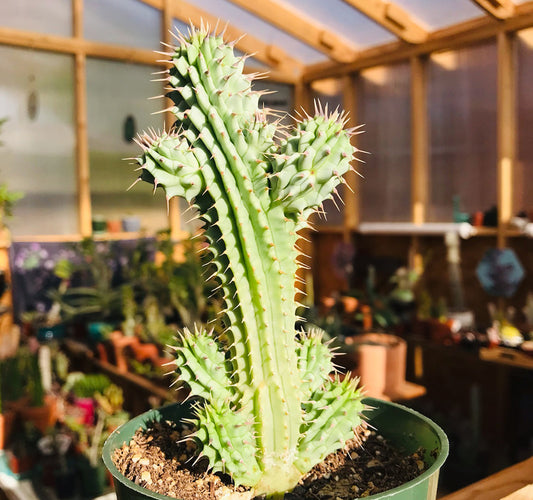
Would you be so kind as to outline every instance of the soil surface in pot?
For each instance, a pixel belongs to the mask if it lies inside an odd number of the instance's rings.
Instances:
[[[251,493],[242,487],[235,488],[228,476],[208,473],[207,459],[197,460],[195,456],[196,446],[193,441],[185,438],[193,431],[171,422],[156,422],[147,430],[138,430],[129,443],[114,451],[113,460],[119,471],[126,477],[143,487],[162,494],[184,500],[215,500],[252,499]],[[422,450],[406,456],[374,431],[364,430],[362,445],[354,440],[343,449],[332,454],[310,471],[293,491],[285,495],[285,500],[342,500],[369,496],[398,486],[416,477],[425,470]]]

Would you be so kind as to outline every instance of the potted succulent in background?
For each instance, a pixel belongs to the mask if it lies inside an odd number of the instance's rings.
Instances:
[[[25,358],[26,392],[28,399],[28,403],[19,407],[19,412],[22,419],[27,422],[31,422],[43,435],[48,429],[54,425],[57,419],[57,405],[56,398],[51,394],[47,394],[43,385],[43,381],[41,369],[39,361],[39,354],[37,350],[36,352],[28,352]]]
[[[106,484],[106,471],[101,458],[104,441],[115,428],[129,420],[129,414],[123,410],[123,394],[121,389],[110,381],[106,375],[100,374],[86,374],[79,372],[73,372],[68,375],[63,391],[74,394],[74,409],[66,413],[65,424],[75,435],[74,439],[76,451],[75,469],[79,473],[81,494],[83,498],[93,498],[102,494]]]
[[[50,296],[59,306],[62,318],[68,321],[76,320],[86,323],[93,321],[115,323],[121,318],[121,289],[113,284],[114,272],[111,250],[105,242],[97,242],[91,238],[84,238],[77,248],[82,261],[74,264],[67,259],[62,259],[57,262],[54,269],[56,276],[62,280],[59,288],[50,292]],[[82,284],[74,283],[72,277],[78,274]]]
[[[188,417],[196,429],[190,437],[199,444],[202,456],[208,458],[211,470],[228,473],[235,484],[251,488],[253,494],[282,499],[315,464],[357,437],[363,413],[371,405],[377,408],[369,416],[372,425],[390,420],[382,415],[392,412],[398,423],[403,409],[373,400],[366,404],[355,379],[330,375],[334,371],[331,352],[319,332],[295,331],[297,305],[298,231],[308,226],[307,220],[335,190],[349,169],[355,150],[349,138],[354,131],[344,129],[347,116],[318,108],[315,117],[305,115],[295,128],[275,138],[280,123],[268,123],[269,110],[258,107],[260,93],[251,90],[252,77],[242,74],[244,59],[235,57],[232,46],[224,43],[221,37],[192,29],[188,38],[179,37],[179,46],[171,51],[172,64],[167,77],[177,123],[169,132],[144,134],[137,140],[144,152],[138,160],[142,179],[165,189],[167,198],[182,196],[196,208],[205,226],[205,233],[226,306],[220,319],[226,330],[218,337],[205,328],[185,329],[175,350],[176,372],[197,399],[190,414],[184,409],[155,411],[133,420],[110,437],[104,449],[104,461],[111,472],[120,498],[162,498],[138,486],[119,472],[112,460],[113,449],[129,441],[134,430],[151,419]],[[438,459],[415,488],[428,499],[428,489],[435,488],[435,477],[447,451],[446,438],[421,418],[419,426],[429,440],[421,440],[429,449],[438,448]],[[410,414],[407,433],[414,432],[415,414]]]

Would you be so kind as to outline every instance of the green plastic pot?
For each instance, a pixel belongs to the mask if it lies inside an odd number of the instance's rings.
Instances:
[[[426,451],[425,460],[429,467],[423,474],[401,486],[379,494],[369,496],[368,499],[421,500],[436,500],[439,471],[447,456],[449,448],[447,438],[442,429],[429,419],[417,412],[401,405],[372,398],[366,398],[365,403],[374,409],[367,413],[369,423],[381,434],[393,444],[409,453],[413,452],[422,446]],[[129,442],[136,431],[141,427],[145,429],[152,421],[166,420],[177,421],[185,417],[190,417],[190,405],[176,403],[141,414],[120,427],[110,435],[103,448],[103,460],[112,475],[118,500],[138,500],[153,499],[168,500],[170,497],[156,493],[141,487],[128,479],[118,471],[111,459],[114,450]]]

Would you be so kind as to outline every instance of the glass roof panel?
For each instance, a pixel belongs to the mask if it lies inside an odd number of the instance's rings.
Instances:
[[[161,12],[157,9],[138,1],[124,0],[85,0],[84,5],[84,34],[86,38],[106,43],[124,45],[148,49],[161,49]],[[142,29],[132,29],[132,27],[142,27]]]
[[[307,16],[317,23],[323,24],[325,28],[332,32],[341,36],[358,48],[364,48],[369,46],[387,43],[397,39],[393,34],[368,18],[342,0],[286,0],[278,2],[298,10],[299,14],[303,17]]]
[[[225,0],[195,0],[194,5],[200,8],[219,18],[222,23],[227,22],[246,33],[252,34],[259,39],[268,44],[276,45],[284,50],[288,54],[306,64],[310,64],[320,62],[328,59],[323,53],[298,40],[277,28],[246,11]]]
[[[272,68],[253,57],[248,57],[245,63],[245,67],[253,69],[253,71],[267,71]],[[173,26],[174,32],[178,32],[187,35],[191,26],[177,19],[173,19]],[[234,52],[237,56],[241,56],[245,55],[243,52],[238,50],[239,49],[234,48]]]
[[[406,12],[410,14],[414,20],[419,22],[420,25],[430,31],[445,27],[471,19],[482,16],[484,11],[478,7],[470,0],[449,0],[437,2],[438,1],[418,0],[394,0],[395,4],[403,8]]]

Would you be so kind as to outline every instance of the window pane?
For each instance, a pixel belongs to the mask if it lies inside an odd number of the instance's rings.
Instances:
[[[414,20],[430,31],[460,23],[470,19],[481,17],[484,15],[484,11],[473,2],[464,0],[447,0],[444,2],[439,2],[424,0],[395,0],[394,3],[401,7],[412,16]]]
[[[253,81],[252,86],[254,91],[265,91],[266,93],[259,98],[259,106],[271,109],[278,113],[278,117],[282,117],[282,125],[290,125],[294,122],[289,115],[292,115],[294,109],[293,104],[293,88],[291,85],[265,80],[260,79]],[[270,117],[275,120],[277,117]]]
[[[358,91],[358,102],[359,122],[364,124],[364,133],[360,138],[360,148],[371,154],[358,156],[367,163],[357,167],[363,177],[360,182],[361,198],[361,222],[391,222],[409,221],[411,217],[411,178],[410,171],[411,165],[410,86],[410,68],[408,63],[378,67],[363,71],[359,80]]]
[[[120,219],[131,215],[141,217],[142,227],[154,232],[167,226],[166,203],[164,193],[159,189],[152,195],[153,186],[141,181],[129,191],[126,190],[137,177],[138,173],[134,172],[135,165],[123,159],[140,155],[141,149],[127,138],[151,127],[160,131],[163,126],[163,114],[151,115],[163,107],[163,99],[147,99],[163,92],[160,84],[149,81],[154,78],[151,73],[158,70],[147,66],[120,63],[109,61],[91,59],[87,61],[87,88],[88,126],[90,161],[92,213],[94,217],[102,217],[106,219]]]
[[[430,191],[428,211],[428,220],[440,222],[453,220],[453,198],[458,197],[460,211],[471,214],[477,211],[485,211],[495,205],[497,200],[497,59],[496,44],[492,43],[433,55],[429,63],[428,92],[431,135],[430,142]]]
[[[161,14],[159,10],[151,7],[138,0],[84,0],[84,34],[85,38],[112,44],[124,45],[149,49],[161,50]]]
[[[233,26],[247,33],[253,34],[255,37],[268,44],[273,44],[282,47],[286,52],[304,63],[309,64],[322,61],[326,59],[325,55],[265,21],[226,0],[195,0],[194,4],[198,7],[206,11],[220,19],[220,26],[227,22]]]
[[[284,3],[287,7],[295,9],[299,16],[310,19],[317,24],[322,24],[324,28],[340,36],[353,44],[359,48],[366,48],[371,45],[377,45],[393,41],[397,38],[392,33],[371,20],[343,0],[284,0]]]
[[[270,70],[270,66],[241,51],[234,47],[234,52],[237,57],[245,55],[248,57],[245,61],[245,70],[249,70],[251,72],[266,72]],[[177,19],[173,19],[173,33],[182,35],[187,38],[191,27],[191,26]],[[222,28],[218,25],[216,35]],[[211,26],[211,32],[213,34],[215,26]],[[171,42],[173,44],[177,44],[176,39]],[[226,41],[230,42],[233,40],[228,40]]]
[[[529,215],[530,219],[533,219],[533,141],[531,141],[531,132],[533,128],[533,96],[531,90],[531,83],[533,79],[533,28],[519,32],[517,47],[517,63],[518,73],[517,77],[518,137],[517,161],[514,174],[515,178],[513,197],[514,213],[525,209]]]
[[[25,197],[16,203],[15,218],[8,222],[14,235],[72,234],[77,232],[77,199],[76,188],[74,112],[73,81],[73,61],[70,56],[60,55],[1,46],[0,53],[0,117],[9,119],[2,129],[0,140],[3,144],[0,148],[0,182],[7,182],[9,189],[24,191]]]
[[[71,0],[5,0],[0,2],[0,13],[1,25],[22,30],[66,36],[72,36],[72,4]]]

